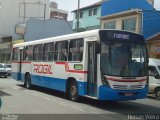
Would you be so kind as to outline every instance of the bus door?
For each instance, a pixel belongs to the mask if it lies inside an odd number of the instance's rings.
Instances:
[[[13,48],[12,59],[12,78],[16,79],[17,80],[21,80],[21,70],[22,64],[21,66],[22,56],[22,49],[20,48]]]
[[[96,42],[89,42],[88,45],[88,69],[87,84],[87,95],[91,96],[96,97],[97,93],[97,61],[96,46]]]
[[[22,61],[23,53],[23,49],[20,49],[19,64],[19,80],[22,80],[22,75],[21,77],[22,69]]]

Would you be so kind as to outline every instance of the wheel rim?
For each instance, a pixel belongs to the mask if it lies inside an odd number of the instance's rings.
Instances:
[[[26,87],[29,88],[30,86],[30,82],[29,84],[30,80],[30,79],[28,75],[27,74],[26,81]]]
[[[157,91],[156,96],[159,100],[160,98],[160,91]]]
[[[76,86],[72,86],[70,90],[71,100],[76,100],[77,96],[77,87]]]

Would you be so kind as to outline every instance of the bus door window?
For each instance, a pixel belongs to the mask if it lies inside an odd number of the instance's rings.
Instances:
[[[55,61],[67,61],[68,49],[68,41],[63,41],[61,42],[56,42],[55,47]]]
[[[83,39],[78,39],[76,40],[71,40],[69,46],[69,61],[82,61],[83,57],[83,47],[84,43]]]

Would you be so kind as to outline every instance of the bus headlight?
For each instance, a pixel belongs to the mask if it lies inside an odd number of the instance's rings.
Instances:
[[[109,83],[106,77],[104,75],[102,78],[102,84],[107,86],[110,87]]]

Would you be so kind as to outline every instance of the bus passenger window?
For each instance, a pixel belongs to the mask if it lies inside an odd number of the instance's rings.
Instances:
[[[55,61],[67,61],[68,49],[68,41],[63,41],[61,42],[56,42],[55,47]]]
[[[33,57],[33,46],[27,46],[23,51],[23,61],[32,61]]]
[[[48,43],[44,45],[44,50],[43,57],[43,61],[53,61],[54,54],[53,56],[54,52],[54,43]]]
[[[14,61],[18,61],[18,57],[19,49],[17,48],[13,48],[13,53],[12,60]]]
[[[83,57],[83,48],[84,40],[82,39],[77,39],[75,40],[71,40],[69,46],[69,61],[82,61]]]
[[[35,45],[34,48],[34,61],[41,61],[43,57],[43,45],[41,44],[37,45]]]

